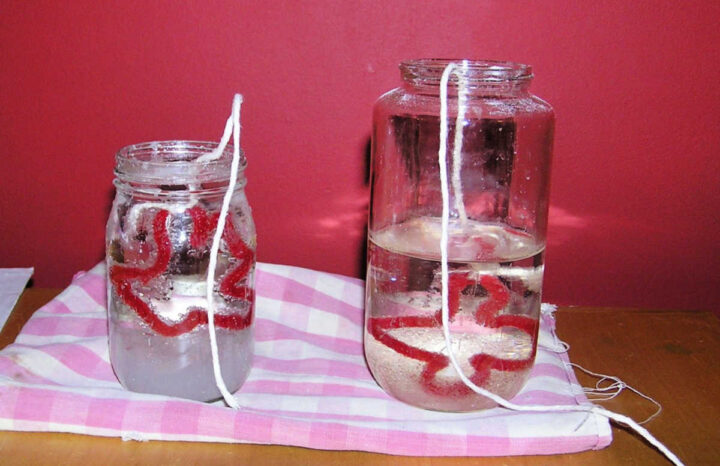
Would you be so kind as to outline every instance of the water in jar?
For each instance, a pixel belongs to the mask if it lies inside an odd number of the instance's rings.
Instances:
[[[211,240],[214,233],[217,214],[196,204],[186,208],[176,205],[145,208],[140,204],[127,210],[120,208],[122,221],[109,223],[115,231],[108,255],[108,277],[111,285],[108,303],[110,355],[114,371],[122,385],[132,391],[160,394],[204,401],[221,398],[213,374],[206,299],[206,278]],[[216,278],[212,295],[214,304],[216,335],[221,373],[228,390],[233,392],[241,386],[249,374],[253,351],[252,321],[253,315],[252,275],[253,253],[231,219],[238,213],[232,213],[227,223],[217,261]],[[119,193],[117,204],[133,205],[128,198]]]
[[[494,403],[470,390],[459,377],[450,363],[441,325],[440,219],[436,217],[416,217],[369,234],[365,346],[366,359],[373,375],[386,392],[404,402],[428,409],[446,411],[470,411],[492,407]],[[511,398],[523,387],[534,360],[542,278],[544,245],[536,243],[529,234],[502,224],[453,219],[448,232],[450,333],[453,352],[465,375],[476,384],[507,399]]]

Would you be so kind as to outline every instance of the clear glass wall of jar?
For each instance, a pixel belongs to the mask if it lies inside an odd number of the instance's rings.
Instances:
[[[453,61],[462,77],[452,76],[448,86],[448,126],[447,165],[451,178],[449,193],[450,217],[448,232],[448,295],[452,348],[466,376],[476,384],[509,400],[523,387],[535,358],[547,227],[549,179],[554,125],[553,108],[527,91],[532,77],[530,66],[505,62],[481,61]],[[420,408],[445,411],[470,411],[492,407],[495,403],[467,388],[450,364],[440,318],[441,300],[440,251],[442,199],[439,168],[440,102],[441,77],[450,60],[427,59],[404,62],[400,66],[404,85],[381,96],[374,106],[367,281],[364,349],[370,369],[380,386],[395,398]],[[461,122],[462,144],[458,166],[453,162],[459,79],[465,84],[466,112]]]
[[[161,394],[209,402],[220,397],[213,373],[208,326],[206,283],[210,252],[224,195],[228,187],[232,154],[228,149],[216,160],[199,163],[196,159],[218,147],[216,143],[188,141],[164,141],[138,144],[124,148],[116,155],[115,181],[116,195],[107,225],[106,248],[107,252],[109,340],[112,367],[122,385],[132,391]],[[213,289],[214,316],[221,372],[227,388],[232,392],[238,389],[249,375],[253,353],[253,331],[254,281],[256,233],[249,205],[244,192],[244,169],[246,162],[242,159],[219,250]]]

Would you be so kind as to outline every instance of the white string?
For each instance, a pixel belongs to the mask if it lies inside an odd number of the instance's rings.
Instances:
[[[552,338],[552,344],[548,344],[546,343],[542,345],[546,350],[556,353],[566,353],[570,350],[570,345],[558,337],[554,326],[550,329],[550,333]],[[554,318],[554,313],[556,309],[556,306],[552,306],[552,308],[541,308],[541,313],[549,315]]]
[[[655,412],[644,420],[637,423],[642,425],[647,423],[659,415],[662,411],[662,405],[654,399],[638,390],[617,377],[594,372],[587,369],[578,364],[570,362],[570,365],[590,375],[598,378],[594,388],[590,387],[583,387],[583,391],[591,401],[605,401],[613,399],[619,395],[624,389],[628,389],[637,395],[653,403],[656,407]],[[606,385],[609,381],[613,382]]]
[[[662,412],[662,405],[654,399],[626,383],[617,377],[609,375],[597,373],[589,370],[578,364],[567,361],[562,363],[566,369],[573,367],[587,374],[598,378],[594,387],[581,387],[586,396],[592,401],[603,402],[617,397],[624,389],[628,389],[639,396],[653,403],[656,407],[655,412],[644,420],[637,423],[641,425],[648,423]],[[570,349],[570,345],[558,337],[554,327],[550,329],[552,340],[552,344],[545,343],[541,345],[545,350],[557,353],[567,353]],[[549,308],[543,305],[542,313],[553,315],[556,307]],[[606,385],[610,381],[614,381]]]
[[[163,209],[168,211],[173,214],[181,214],[196,204],[196,200],[193,199],[191,194],[191,202],[187,203],[177,203],[171,204],[159,202],[148,202],[140,204],[133,204],[126,216],[126,220],[127,224],[126,231],[135,232],[138,230],[137,223],[141,211],[152,208]]]
[[[193,189],[191,189],[189,203],[184,203],[170,204],[149,202],[147,203],[133,205],[127,215],[128,223],[131,232],[137,230],[136,223],[141,211],[146,209],[153,208],[164,209],[176,214],[182,213],[197,204],[196,196]],[[229,141],[234,126],[233,121],[234,121],[232,113],[226,123],[223,135],[219,144],[215,149],[195,159],[194,163],[202,163],[218,159],[223,153],[226,146]],[[191,184],[191,188],[195,187]]]
[[[137,221],[141,211],[147,209],[153,208],[164,209],[176,214],[180,214],[196,205],[198,201],[195,192],[196,185],[190,184],[190,201],[186,203],[169,204],[157,202],[150,202],[133,205],[127,215],[127,223],[131,232],[137,231]],[[215,149],[195,159],[194,163],[203,163],[215,160],[221,157],[230,138],[234,126],[233,121],[233,115],[231,114],[226,123],[223,135],[219,144]]]
[[[240,109],[243,95],[235,94],[233,101],[231,117],[228,119],[223,136],[217,148],[213,151],[200,157],[196,161],[206,161],[213,160],[221,156],[229,140],[230,132],[232,132],[234,146],[230,177],[227,190],[225,193],[218,221],[211,248],[206,284],[206,292],[208,319],[208,327],[210,339],[213,370],[216,385],[226,402],[231,408],[238,409],[240,405],[227,388],[222,376],[218,354],[217,340],[214,319],[214,307],[213,294],[216,264],[220,245],[230,204],[237,181],[237,174],[239,166],[240,116]]]
[[[231,115],[226,122],[223,135],[217,147],[212,151],[202,155],[195,160],[196,163],[202,163],[215,160],[221,157],[226,146],[233,132],[233,128],[235,128],[235,114],[231,112]],[[233,108],[234,110],[235,101],[239,95],[240,103],[242,103],[242,97],[240,94],[236,94],[233,103]],[[238,110],[238,122],[239,120],[239,108]]]
[[[462,184],[460,176],[462,159],[463,133],[465,121],[466,103],[467,96],[465,79],[459,78],[458,83],[457,98],[458,104],[455,128],[452,160],[453,164],[452,169],[452,183],[454,195],[454,203],[461,225],[467,224],[467,216],[463,199]],[[468,60],[463,60],[462,65],[463,71],[467,72]],[[447,105],[447,97],[445,101]]]
[[[442,199],[441,234],[440,242],[441,262],[441,314],[443,329],[446,345],[449,351],[451,360],[454,361],[449,334],[449,292],[448,249],[449,209],[449,193],[447,171],[447,137],[448,105],[447,98],[448,78],[456,65],[449,63],[442,74],[440,89],[440,127],[438,160]],[[456,371],[461,372],[456,365]]]
[[[449,282],[448,259],[449,199],[447,168],[447,141],[448,125],[447,92],[450,75],[454,73],[460,82],[465,79],[464,74],[456,70],[460,67],[454,63],[449,63],[443,71],[440,86],[440,128],[438,158],[442,199],[441,236],[440,244],[441,258],[441,306],[442,327],[446,348],[453,367],[464,384],[475,392],[488,398],[499,405],[510,410],[534,412],[586,412],[591,414],[603,416],[628,426],[634,430],[660,451],[672,462],[676,465],[683,465],[678,457],[644,428],[631,418],[595,405],[586,406],[574,405],[519,405],[511,402],[473,383],[463,372],[454,354],[449,327],[449,299],[448,294]],[[464,111],[465,100],[458,98],[458,112]],[[456,124],[456,142],[458,132],[462,133],[461,126]],[[465,88],[458,87],[458,95],[465,92]],[[458,161],[453,160],[454,164],[459,167]],[[458,147],[457,141],[454,147]]]

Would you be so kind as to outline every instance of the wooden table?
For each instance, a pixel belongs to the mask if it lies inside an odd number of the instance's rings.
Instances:
[[[720,372],[720,320],[710,312],[693,312],[577,307],[564,307],[557,312],[558,335],[571,346],[570,355],[572,361],[596,372],[618,376],[625,382],[656,399],[663,407],[662,414],[645,426],[687,464],[720,464]],[[22,464],[86,464],[120,465],[135,464],[168,465],[210,464],[305,465],[468,465],[472,464],[503,465],[668,465],[664,457],[637,435],[622,427],[613,425],[613,443],[604,450],[567,455],[490,458],[444,458],[402,457],[361,452],[320,451],[295,447],[175,442],[125,442],[119,439],[67,434],[43,433],[0,432],[0,463],[7,465]],[[0,349],[12,342],[31,314],[60,291],[53,289],[29,289],[24,292],[0,336]],[[607,408],[641,420],[652,414],[655,407],[649,402],[627,391],[613,400],[603,403]],[[594,380],[579,372],[578,377],[583,386],[594,385]]]

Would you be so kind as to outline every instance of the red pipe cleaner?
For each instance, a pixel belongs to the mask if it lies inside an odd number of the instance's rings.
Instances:
[[[450,361],[448,357],[440,353],[424,350],[403,342],[389,334],[389,330],[403,328],[429,328],[442,326],[440,309],[433,316],[376,317],[368,319],[368,330],[375,339],[400,354],[426,363],[421,375],[421,383],[428,392],[443,396],[465,396],[474,392],[461,381],[449,384],[437,382],[436,374],[449,365]],[[480,278],[479,284],[488,292],[488,299],[480,304],[474,313],[476,321],[490,328],[513,327],[525,332],[534,340],[538,324],[537,320],[522,316],[512,315],[496,315],[509,304],[510,294],[506,287],[497,277],[485,275]],[[477,385],[483,385],[490,376],[490,370],[517,371],[531,366],[535,356],[535,345],[533,345],[533,353],[529,358],[521,360],[508,360],[485,354],[476,354],[469,359],[474,371],[468,378]],[[465,274],[453,274],[449,276],[448,293],[449,316],[451,321],[459,310],[461,293],[468,286],[475,283]]]
[[[166,271],[172,254],[172,247],[167,230],[168,210],[160,210],[155,216],[153,222],[153,237],[157,250],[155,263],[147,268],[128,267],[117,265],[112,266],[109,271],[109,278],[120,298],[152,329],[163,336],[174,337],[191,331],[198,326],[208,323],[207,311],[201,307],[192,308],[182,321],[171,325],[162,321],[147,302],[138,296],[132,288],[133,283],[146,284]],[[233,314],[216,314],[213,319],[218,327],[234,330],[246,329],[252,321],[254,302],[254,293],[251,287],[236,284],[246,278],[251,268],[254,258],[254,251],[244,243],[228,216],[223,235],[232,256],[242,262],[224,276],[221,282],[220,288],[222,293],[236,299],[250,301],[250,310],[243,315]],[[190,240],[192,247],[201,247],[206,244],[212,232],[212,220],[217,219],[217,215],[211,216],[197,205],[189,210],[193,223],[193,230]]]

